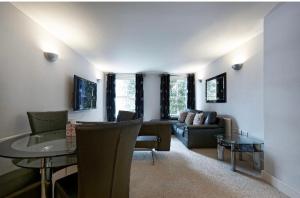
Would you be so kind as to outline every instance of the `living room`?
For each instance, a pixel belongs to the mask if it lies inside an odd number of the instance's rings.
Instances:
[[[300,4],[287,2],[191,2],[88,2],[4,3],[0,4],[0,36],[1,44],[0,59],[2,71],[0,81],[1,98],[0,102],[1,116],[0,144],[10,139],[28,135],[32,130],[27,113],[32,112],[67,111],[67,117],[69,122],[99,122],[116,121],[120,110],[133,111],[142,119],[141,133],[148,134],[149,130],[166,131],[162,128],[170,125],[170,137],[152,140],[165,143],[166,139],[170,142],[153,151],[134,152],[131,168],[130,183],[130,197],[300,197],[299,145],[297,102],[300,98],[298,90],[300,83],[298,62],[300,49],[298,39],[300,28],[297,21],[300,15]],[[256,139],[262,142],[259,156],[260,170],[254,170],[255,163],[252,159],[252,152],[242,153],[243,160],[236,159],[235,166],[236,171],[232,171],[232,162],[230,146],[226,145],[221,148],[225,151],[225,160],[220,160],[218,150],[218,137],[211,133],[209,141],[202,136],[194,139],[193,146],[179,138],[172,126],[188,108],[202,119],[201,126],[209,116],[204,112],[216,112],[216,118],[224,119],[224,126],[221,131],[226,135],[240,134],[243,138]],[[88,110],[82,105],[74,108],[76,89],[74,75],[96,87],[96,99]],[[2,149],[0,162],[0,186],[8,184],[1,177],[18,169],[10,157]],[[217,76],[226,73],[221,83],[224,89],[215,95],[216,100],[208,101],[209,82],[218,82]],[[192,138],[192,133],[188,132],[188,137],[183,134],[189,126],[179,133],[179,137]],[[212,142],[212,148],[201,147],[202,143]],[[7,197],[3,187],[0,196]],[[223,94],[224,100],[216,101]],[[194,118],[187,124],[193,125]],[[187,113],[182,122],[186,123]]]

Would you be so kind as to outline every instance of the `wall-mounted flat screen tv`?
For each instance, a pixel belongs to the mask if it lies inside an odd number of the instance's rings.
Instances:
[[[80,77],[76,75],[74,75],[74,94],[73,109],[76,111],[83,110],[94,109],[96,108],[97,98],[97,84],[95,83]]]
[[[206,102],[209,103],[226,103],[227,99],[226,92],[226,73],[224,73],[206,80]]]

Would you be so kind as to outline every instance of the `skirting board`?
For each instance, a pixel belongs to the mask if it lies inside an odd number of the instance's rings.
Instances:
[[[8,139],[17,137],[31,133],[32,132],[24,132],[19,134],[18,134],[6,137],[0,139],[0,143],[2,141],[8,140]]]
[[[273,176],[267,172],[263,170],[262,172],[262,176],[263,180],[276,188],[283,193],[292,198],[299,198],[300,196],[300,192],[297,192],[296,189],[293,188],[289,186],[285,183],[277,178]]]

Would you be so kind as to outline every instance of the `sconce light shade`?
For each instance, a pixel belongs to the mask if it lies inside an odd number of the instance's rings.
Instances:
[[[231,67],[235,70],[240,70],[242,68],[243,64],[235,64]]]
[[[44,55],[46,59],[50,62],[55,62],[57,60],[58,56],[59,55],[54,53],[48,52],[44,52]]]

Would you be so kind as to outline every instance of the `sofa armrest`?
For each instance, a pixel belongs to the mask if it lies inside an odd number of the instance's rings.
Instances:
[[[219,125],[215,124],[211,125],[188,125],[187,128],[188,130],[192,129],[190,130],[197,129],[210,129],[221,128]]]
[[[201,145],[201,147],[215,147],[217,146],[217,142],[216,135],[223,134],[225,133],[225,128],[221,127],[217,126],[219,127],[213,126],[215,127],[207,128],[209,127],[203,128],[188,128],[185,135],[187,136],[188,143],[188,147],[191,148]]]

